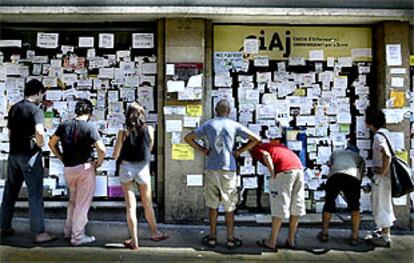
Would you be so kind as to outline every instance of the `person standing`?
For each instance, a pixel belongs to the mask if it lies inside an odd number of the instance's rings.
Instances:
[[[48,143],[51,150],[64,165],[64,174],[67,186],[69,190],[69,200],[67,210],[67,216],[64,228],[64,235],[70,242],[73,246],[77,246],[94,242],[97,238],[85,234],[85,227],[88,221],[88,213],[95,191],[96,183],[95,170],[103,163],[105,156],[105,146],[96,128],[93,124],[88,122],[92,114],[93,108],[92,103],[86,99],[81,99],[76,103],[75,110],[76,117],[60,124]],[[97,148],[98,160],[93,160],[93,147]],[[59,149],[60,142],[63,152]]]
[[[352,224],[352,233],[350,243],[353,246],[358,246],[360,242],[359,237],[360,213],[359,212],[360,207],[361,181],[365,171],[365,162],[358,153],[358,149],[354,145],[349,145],[346,149],[333,152],[328,163],[330,170],[329,172],[325,190],[326,194],[322,217],[322,230],[317,236],[320,241],[324,242],[328,241],[328,231],[331,214],[336,211],[335,201],[341,191],[342,191],[348,204],[348,208],[351,212]]]
[[[259,161],[267,167],[271,177],[269,182],[270,198],[270,206],[272,217],[272,228],[269,240],[264,239],[256,242],[258,245],[272,250],[276,252],[278,235],[282,224],[282,220],[290,217],[289,226],[289,234],[285,244],[286,248],[296,248],[295,237],[300,216],[305,215],[304,180],[303,168],[300,160],[294,152],[278,142],[271,142],[269,143],[261,143],[255,146],[250,152],[254,161]]]
[[[374,245],[385,247],[390,247],[391,245],[390,228],[395,220],[396,219],[394,214],[391,191],[391,177],[389,168],[391,163],[391,152],[387,143],[387,138],[391,138],[389,132],[385,127],[386,121],[384,112],[369,108],[366,112],[366,125],[374,134],[372,148],[373,175],[372,180],[372,204],[374,219],[378,229],[366,238],[371,240]]]
[[[230,249],[242,246],[242,240],[234,236],[234,212],[238,200],[237,193],[236,162],[235,157],[239,157],[241,153],[250,149],[260,141],[260,137],[242,125],[228,118],[231,110],[228,100],[220,100],[215,107],[217,117],[206,122],[196,129],[185,136],[185,141],[195,149],[207,155],[207,165],[204,178],[204,194],[206,205],[209,209],[210,234],[204,237],[202,243],[212,248],[216,246],[216,231],[218,208],[222,202],[224,208],[227,228],[227,241],[226,246]],[[233,152],[236,136],[240,136],[245,139],[249,139],[248,143]],[[202,137],[206,137],[210,147],[201,146],[195,139]]]
[[[8,114],[8,124],[10,144],[10,148],[8,162],[8,171],[1,209],[1,231],[2,235],[12,235],[14,231],[11,226],[16,201],[23,182],[27,184],[31,232],[34,234],[34,243],[42,243],[54,240],[57,237],[45,232],[44,221],[43,192],[43,180],[44,172],[42,162],[42,152],[41,148],[44,143],[44,117],[43,112],[38,106],[45,92],[45,88],[40,81],[34,79],[25,84],[24,99],[12,106]]]
[[[119,177],[125,197],[128,227],[131,239],[124,241],[124,246],[133,250],[139,249],[138,234],[138,225],[136,211],[136,198],[132,187],[137,184],[140,194],[145,213],[145,217],[149,225],[151,233],[151,240],[156,242],[168,239],[168,234],[158,231],[152,203],[151,179],[150,170],[151,150],[154,144],[154,130],[152,126],[146,124],[144,108],[135,102],[129,106],[126,115],[126,129],[118,132],[117,140],[113,154],[113,159],[120,161],[119,172]]]

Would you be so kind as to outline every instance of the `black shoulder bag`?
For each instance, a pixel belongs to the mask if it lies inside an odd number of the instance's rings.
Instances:
[[[392,188],[392,197],[400,197],[414,191],[414,181],[413,174],[408,164],[403,160],[397,156],[396,156],[394,151],[386,135],[380,132],[376,133],[381,135],[385,138],[391,153],[391,158],[390,169]]]

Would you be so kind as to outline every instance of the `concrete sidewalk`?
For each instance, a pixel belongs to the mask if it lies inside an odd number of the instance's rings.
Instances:
[[[33,244],[29,232],[29,221],[25,219],[14,219],[14,226],[16,233],[13,237],[2,238],[0,250],[1,262],[15,262],[19,261],[30,262],[127,262],[131,261],[152,262],[234,262],[238,261],[259,262],[276,261],[293,262],[350,262],[414,262],[414,236],[408,232],[392,236],[392,247],[388,249],[380,248],[375,248],[365,242],[360,246],[355,248],[348,244],[350,230],[332,229],[329,243],[321,243],[315,238],[320,229],[314,228],[300,228],[297,235],[297,243],[298,249],[294,251],[280,248],[278,253],[270,252],[257,246],[255,241],[268,237],[270,230],[270,226],[256,227],[236,227],[236,235],[243,239],[244,243],[243,247],[235,250],[228,250],[225,246],[225,227],[219,226],[218,247],[210,249],[202,245],[200,241],[202,237],[208,233],[208,226],[168,225],[159,225],[160,229],[171,235],[169,240],[158,243],[152,242],[149,238],[148,225],[139,223],[140,245],[139,251],[131,251],[123,248],[113,249],[104,248],[105,243],[122,243],[128,236],[126,223],[116,222],[91,221],[88,225],[87,233],[97,237],[97,242],[86,247],[74,248],[63,237],[63,220],[46,220],[47,230],[59,235],[59,240],[38,247]],[[287,234],[287,228],[283,228],[279,237],[278,247],[283,247]],[[320,248],[326,249],[326,253],[318,255],[313,252]],[[361,231],[361,236],[365,235],[367,231]]]

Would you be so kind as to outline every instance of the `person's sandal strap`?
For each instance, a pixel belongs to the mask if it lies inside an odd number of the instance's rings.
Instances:
[[[214,248],[216,245],[216,238],[214,237],[210,237],[210,235],[207,235],[202,238],[202,244],[207,246],[211,248]]]
[[[325,234],[321,232],[319,232],[317,236],[318,240],[322,242],[326,242],[330,239],[329,238],[328,234]]]
[[[233,237],[235,238],[231,239],[227,239],[227,243],[226,245],[228,249],[233,249],[241,247],[243,244],[242,240],[238,238]]]

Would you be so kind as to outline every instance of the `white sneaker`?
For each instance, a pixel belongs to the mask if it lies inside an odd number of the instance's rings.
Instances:
[[[96,238],[93,236],[91,236],[83,235],[80,239],[75,241],[71,241],[71,244],[74,246],[78,246],[86,244],[92,243],[96,241]]]

